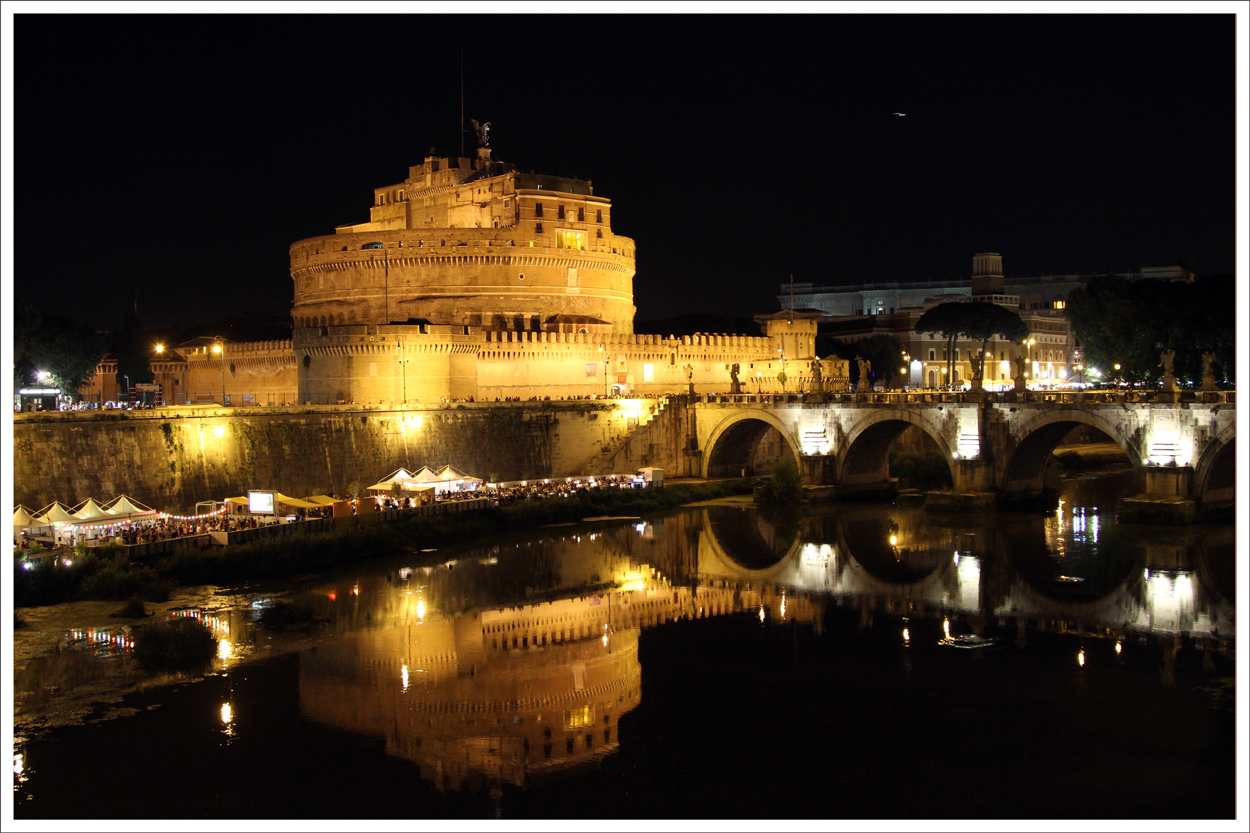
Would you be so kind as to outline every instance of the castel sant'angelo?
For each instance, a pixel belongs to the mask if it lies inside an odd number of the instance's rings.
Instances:
[[[299,402],[457,399],[679,392],[689,384],[729,391],[733,364],[745,382],[751,365],[812,358],[815,322],[770,321],[769,338],[717,335],[674,338],[633,333],[635,241],[613,232],[610,200],[595,194],[591,181],[518,172],[513,165],[492,160],[488,136],[482,129],[476,159],[428,157],[401,182],[375,189],[369,222],[339,226],[333,234],[298,241],[289,250],[294,287],[293,350],[298,359]]]
[[[205,338],[181,346],[177,358],[152,365],[169,403],[231,400],[231,404],[419,403],[677,393],[777,390],[783,368],[795,389],[813,374],[815,320],[786,312],[762,318],[767,336],[704,334],[677,337],[633,333],[635,242],[612,231],[611,200],[595,194],[591,181],[529,173],[492,159],[486,127],[482,128],[475,158],[430,157],[410,168],[404,181],[374,189],[369,221],[338,226],[333,233],[301,240],[290,247],[290,271],[294,289],[292,341],[225,344],[225,360]],[[821,376],[828,389],[845,383],[845,361],[826,360]]]

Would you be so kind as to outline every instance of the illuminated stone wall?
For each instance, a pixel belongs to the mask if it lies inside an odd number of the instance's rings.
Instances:
[[[14,501],[36,510],[57,499],[71,505],[91,496],[103,500],[125,493],[155,508],[173,512],[192,509],[197,501],[241,495],[249,488],[272,488],[293,496],[357,492],[402,466],[411,467],[452,465],[484,479],[504,481],[587,474],[595,470],[604,449],[614,447],[658,406],[649,400],[628,400],[618,403],[524,403],[443,408],[427,406],[399,410],[390,407],[225,409],[171,408],[158,411],[112,411],[14,415]]]

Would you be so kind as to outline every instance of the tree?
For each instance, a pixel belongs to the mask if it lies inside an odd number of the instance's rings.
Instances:
[[[947,369],[946,376],[948,383],[954,379],[953,369],[954,351],[964,321],[958,309],[965,305],[960,302],[946,302],[933,307],[925,311],[917,321],[914,330],[918,333],[940,334],[946,341],[946,355]]]
[[[91,328],[59,313],[39,311],[39,326],[27,334],[24,340],[25,359],[21,368],[27,382],[37,381],[36,374],[43,372],[51,374],[53,382],[66,393],[76,392],[94,373],[105,351],[105,338]]]
[[[980,344],[979,352],[971,354],[973,371],[972,390],[980,390],[984,377],[984,364],[986,345],[996,336],[1018,344],[1028,335],[1028,328],[1017,312],[1001,305],[988,302],[973,301],[954,305],[961,308],[957,314],[960,334]]]
[[[1094,277],[1069,294],[1064,310],[1072,330],[1085,352],[1085,363],[1111,377],[1114,364],[1121,364],[1120,376],[1131,383],[1156,384],[1161,377],[1160,354],[1165,349],[1176,350],[1175,369],[1178,380],[1201,384],[1203,352],[1214,352],[1216,359],[1213,369],[1217,379],[1231,377],[1235,371],[1235,287],[1231,275],[1199,276],[1192,281],[1127,280],[1116,276]]]
[[[152,383],[155,377],[150,367],[151,340],[144,330],[136,314],[132,312],[128,316],[122,329],[114,338],[112,352],[117,361],[116,381],[120,389],[127,389],[127,385]]]
[[[857,354],[870,362],[870,373],[875,377],[884,381],[888,387],[891,378],[897,375],[898,369],[902,364],[902,345],[898,338],[892,335],[881,333],[877,333],[856,343]]]

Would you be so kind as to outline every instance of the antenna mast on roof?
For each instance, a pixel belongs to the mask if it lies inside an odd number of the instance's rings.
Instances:
[[[462,47],[460,58],[461,91],[460,100],[460,157],[464,158],[464,87],[463,54],[463,49]]]

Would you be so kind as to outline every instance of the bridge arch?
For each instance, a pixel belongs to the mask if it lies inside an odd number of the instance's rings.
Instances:
[[[1041,491],[1046,468],[1053,452],[1067,434],[1078,425],[1089,426],[1103,433],[1126,452],[1134,469],[1141,470],[1142,462],[1138,450],[1120,434],[1118,427],[1094,412],[1073,408],[1041,411],[1035,418],[1020,426],[1008,440],[1005,451],[995,464],[994,483],[1003,492]]]
[[[761,409],[750,409],[735,412],[716,425],[707,439],[701,467],[701,477],[738,477],[742,470],[752,468],[754,455],[760,442],[772,428],[779,432],[795,464],[799,463],[800,449],[789,428],[773,415]]]
[[[801,536],[796,534],[769,541],[761,540],[769,537],[766,530],[747,530],[747,536],[742,536],[743,526],[758,522],[758,513],[753,508],[731,516],[727,525],[724,513],[718,523],[705,508],[702,513],[703,530],[713,561],[699,564],[700,572],[722,575],[730,575],[749,582],[776,583],[784,575],[793,570],[793,563],[800,548]]]
[[[1228,503],[1230,506],[1235,498],[1236,474],[1235,435],[1235,425],[1230,425],[1209,442],[1194,466],[1193,494],[1200,503],[1214,505]]]
[[[836,455],[835,461],[836,483],[848,485],[888,481],[889,453],[895,440],[910,426],[916,426],[936,443],[953,475],[954,471],[952,450],[946,440],[922,414],[909,410],[889,409],[874,412],[859,422],[847,434]]]

